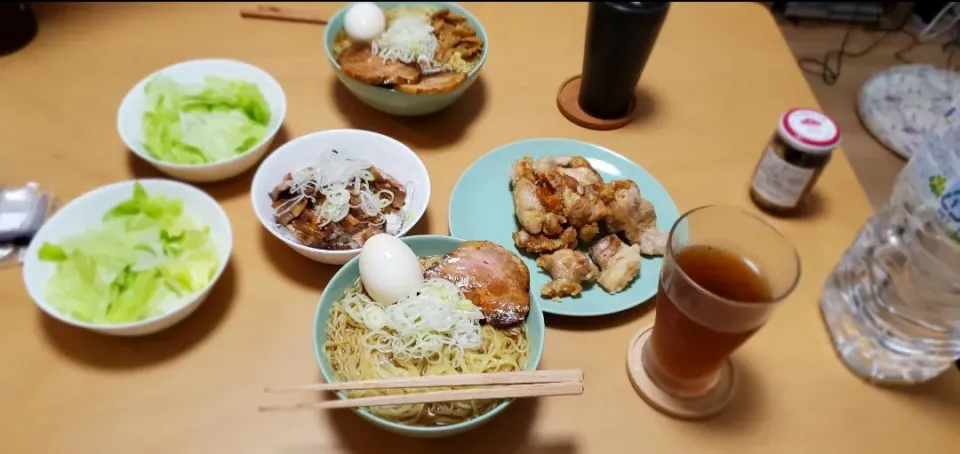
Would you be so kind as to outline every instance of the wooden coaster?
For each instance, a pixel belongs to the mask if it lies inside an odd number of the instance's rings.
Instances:
[[[558,108],[565,117],[572,122],[578,125],[589,129],[600,130],[611,130],[620,128],[630,123],[636,107],[636,98],[631,104],[626,115],[620,118],[614,119],[602,119],[593,117],[582,110],[578,101],[581,84],[581,75],[576,75],[563,82],[558,91],[557,96],[557,104]]]
[[[632,340],[628,348],[627,367],[628,374],[636,390],[646,402],[659,411],[670,416],[682,419],[702,419],[715,415],[724,409],[734,397],[737,383],[735,371],[729,359],[725,364],[718,383],[711,391],[702,396],[694,398],[685,398],[672,395],[658,387],[646,372],[642,364],[644,346],[650,337],[652,330],[652,325],[640,330]]]

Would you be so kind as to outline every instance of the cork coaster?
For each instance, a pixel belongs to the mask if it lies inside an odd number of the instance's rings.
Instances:
[[[636,107],[636,100],[634,99],[630,106],[626,115],[620,118],[612,119],[604,119],[596,118],[586,113],[580,108],[578,100],[581,84],[581,75],[576,75],[563,82],[558,91],[557,96],[557,104],[558,108],[565,117],[572,122],[578,125],[589,129],[600,130],[611,130],[620,128],[630,123]]]
[[[646,372],[642,364],[643,348],[652,333],[652,325],[641,329],[628,346],[627,371],[636,390],[645,401],[660,412],[681,419],[703,419],[715,415],[724,409],[735,395],[737,382],[736,375],[731,362],[727,361],[721,372],[721,376],[716,386],[709,392],[702,396],[694,398],[687,398],[674,396],[659,388]]]

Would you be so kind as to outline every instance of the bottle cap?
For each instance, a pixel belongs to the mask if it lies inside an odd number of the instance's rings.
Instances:
[[[811,153],[825,154],[830,152],[840,144],[840,134],[838,126],[831,118],[819,111],[811,109],[798,109],[790,109],[780,119],[778,131],[781,138],[794,148]]]

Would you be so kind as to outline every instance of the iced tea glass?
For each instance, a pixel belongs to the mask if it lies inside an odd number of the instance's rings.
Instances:
[[[800,277],[800,259],[792,244],[773,226],[758,216],[733,206],[705,206],[687,212],[671,227],[657,294],[655,322],[650,339],[644,346],[643,367],[655,385],[669,394],[683,398],[691,398],[705,395],[716,386],[730,354],[762,327],[775,309],[794,289]]]

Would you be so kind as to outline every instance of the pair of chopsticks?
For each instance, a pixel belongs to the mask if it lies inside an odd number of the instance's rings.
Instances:
[[[331,409],[475,400],[505,399],[573,395],[580,395],[583,391],[583,373],[579,370],[545,370],[496,373],[452,375],[354,381],[265,389],[267,393],[321,391],[335,391],[385,389],[480,386],[473,388],[437,391],[313,402],[306,402],[289,406],[270,406],[260,407],[260,411],[284,411],[310,409]]]
[[[297,22],[312,23],[325,25],[329,22],[317,13],[312,11],[291,9],[261,4],[256,6],[256,8],[241,8],[240,13],[241,17],[247,18],[268,19]]]

